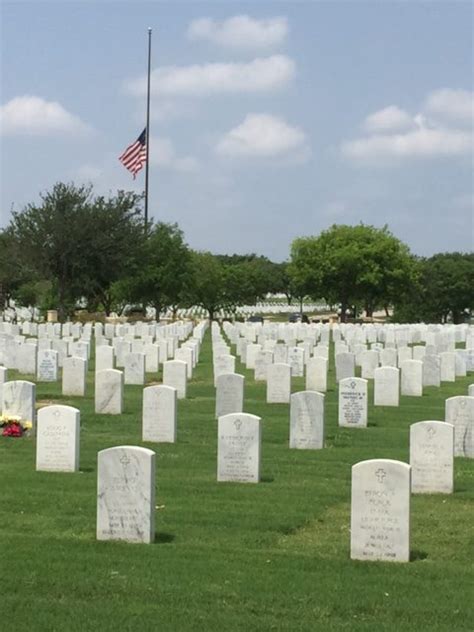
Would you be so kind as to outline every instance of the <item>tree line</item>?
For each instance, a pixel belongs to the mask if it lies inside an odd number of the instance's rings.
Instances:
[[[29,204],[23,210],[13,213],[9,225],[0,232],[0,287],[5,307],[13,299],[19,305],[58,310],[62,321],[80,307],[92,312],[123,313],[127,305],[142,310],[153,307],[158,317],[166,310],[200,305],[213,318],[220,309],[234,314],[240,305],[251,305],[271,294],[284,294],[289,304],[296,302],[301,310],[305,299],[322,300],[339,311],[342,321],[363,312],[370,317],[376,309],[392,310],[396,322],[463,322],[474,309],[474,255],[470,253],[440,253],[428,258],[417,257],[385,227],[334,225],[316,236],[300,237],[293,241],[288,262],[274,262],[258,254],[220,255],[190,249],[178,225],[161,222],[151,223],[145,235],[143,223],[143,197],[135,193],[120,191],[108,197],[94,195],[91,186],[58,183],[48,192],[41,194],[39,204]]]

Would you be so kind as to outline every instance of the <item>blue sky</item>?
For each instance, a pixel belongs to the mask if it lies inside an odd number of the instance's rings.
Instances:
[[[116,158],[143,130],[145,119],[143,80],[146,73],[147,27],[153,27],[153,79],[150,178],[150,213],[155,219],[179,223],[191,247],[225,253],[257,252],[278,261],[287,258],[293,237],[317,234],[334,223],[386,225],[417,254],[473,249],[472,108],[473,91],[472,4],[467,2],[253,2],[0,2],[2,46],[0,112],[1,156],[1,226],[8,224],[11,208],[19,210],[58,181],[91,182],[97,193],[144,189],[144,169],[134,180]]]

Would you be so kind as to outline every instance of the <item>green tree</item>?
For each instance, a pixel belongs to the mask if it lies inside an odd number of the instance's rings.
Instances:
[[[165,308],[178,305],[185,300],[184,292],[189,281],[191,260],[190,250],[184,240],[184,236],[177,224],[159,222],[150,228],[147,239],[143,241],[139,251],[129,265],[128,275],[124,277],[112,288],[116,299],[122,298],[129,302],[139,303],[152,307],[156,310],[156,318],[159,319],[160,314]]]
[[[116,196],[94,198],[92,203],[84,208],[84,233],[89,241],[82,272],[82,293],[91,307],[103,306],[106,315],[110,314],[115,303],[114,283],[127,276],[135,261],[139,261],[146,245],[140,206],[142,197],[132,192],[119,191]]]
[[[466,311],[474,311],[474,253],[466,253],[454,252],[452,253],[439,253],[426,260],[423,266],[423,281],[425,289],[426,303],[433,315],[437,314],[445,323],[449,315],[455,323],[463,322]]]
[[[68,304],[73,303],[80,296],[82,272],[86,255],[84,233],[84,209],[91,201],[91,187],[77,187],[72,184],[57,183],[51,191],[41,195],[42,204],[38,206],[33,204],[28,205],[23,211],[14,213],[10,225],[13,235],[20,247],[22,260],[28,265],[35,268],[43,278],[52,280],[57,291],[59,315],[61,320],[65,318]]]
[[[451,253],[438,253],[429,258],[418,259],[418,275],[416,284],[409,292],[401,292],[396,301],[394,318],[399,321],[447,322],[450,318],[454,323],[463,322],[468,314],[474,310],[474,254],[455,252]]]
[[[109,309],[108,292],[113,282],[123,274],[130,254],[135,250],[143,230],[138,222],[140,197],[133,193],[118,192],[117,196],[92,198],[92,188],[71,184],[57,183],[51,191],[40,195],[41,205],[30,204],[24,210],[13,214],[9,230],[19,248],[21,263],[27,268],[34,269],[39,279],[51,281],[53,296],[56,296],[60,320],[63,320],[79,299],[86,298],[92,303],[100,301]]]
[[[394,300],[399,292],[415,281],[416,267],[407,246],[391,234],[386,226],[381,229],[362,224],[356,226],[334,225],[316,237],[297,238],[292,244],[290,269],[293,280],[313,298],[324,297],[329,304],[340,303],[342,320],[345,320],[347,309],[357,304],[365,308],[367,315],[372,315],[374,309],[379,306],[386,306]]]
[[[207,311],[210,320],[214,320],[216,312],[229,305],[227,287],[226,268],[219,258],[209,252],[193,252],[191,261],[192,265],[192,273],[188,280],[186,293],[187,297],[187,304],[200,306]]]
[[[23,284],[30,282],[37,278],[35,270],[33,266],[26,266],[23,261],[21,245],[16,238],[11,228],[10,226],[0,232],[0,310],[8,305],[11,298],[16,298],[16,294]]]

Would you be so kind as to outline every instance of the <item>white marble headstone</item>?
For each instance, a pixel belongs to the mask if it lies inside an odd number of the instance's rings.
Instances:
[[[423,388],[423,363],[418,360],[412,360],[408,359],[403,361],[400,366],[401,372],[401,394],[405,396],[422,396]]]
[[[393,348],[385,348],[380,351],[380,362],[381,366],[397,367],[397,350]]]
[[[245,380],[244,376],[233,373],[228,374],[223,374],[218,377],[216,381],[216,407],[215,412],[216,418],[233,413],[240,413],[243,411],[244,391],[244,384]]]
[[[8,371],[6,367],[0,366],[0,414],[2,413],[3,401],[3,385],[7,380],[8,382]]]
[[[466,396],[457,396],[446,399],[445,404],[445,421],[454,425],[454,456],[474,458],[474,397]]]
[[[441,382],[440,371],[440,359],[438,355],[434,354],[425,354],[422,359],[423,365],[423,386],[432,386],[439,387]]]
[[[16,365],[18,369],[19,373],[27,375],[36,375],[37,355],[38,351],[35,345],[27,343],[19,346],[16,352]]]
[[[410,465],[399,461],[384,459],[374,459],[356,463],[352,468],[351,525],[351,559],[378,561],[409,562],[410,552]]]
[[[235,373],[235,357],[227,353],[216,355],[213,361],[214,375],[214,385],[216,385],[216,381],[218,376],[226,373]]]
[[[179,360],[170,360],[163,363],[163,384],[175,388],[177,392],[178,399],[182,399],[186,398],[187,384],[187,366],[186,362]]]
[[[124,379],[122,371],[115,369],[104,369],[96,372],[95,377],[95,414],[107,414],[118,415],[122,414],[123,410]]]
[[[106,369],[114,369],[114,349],[110,346],[102,345],[96,348],[95,363],[95,371],[97,372]]]
[[[374,350],[364,351],[361,355],[361,377],[367,379],[373,379],[375,370],[379,365],[379,355],[378,351]]]
[[[162,385],[155,385],[144,388],[143,393],[142,436],[143,441],[172,443],[176,442],[177,430],[177,390],[173,387]]]
[[[218,468],[217,479],[221,482],[227,481],[231,482],[258,483],[260,479],[261,439],[261,419],[253,414],[237,413],[220,417],[218,421]]]
[[[145,382],[145,354],[140,352],[131,352],[124,357],[124,383],[128,385],[143,385]]]
[[[58,352],[51,349],[41,349],[38,351],[37,362],[37,380],[40,382],[55,382],[58,377]]]
[[[291,395],[290,404],[290,437],[289,444],[290,448],[303,449],[322,449],[324,446],[324,394],[313,391],[301,391]]]
[[[97,540],[120,540],[135,543],[153,543],[155,535],[155,452],[146,448],[131,446],[120,446],[100,451],[98,455],[97,535]]]
[[[338,386],[339,390],[338,405],[338,420],[339,426],[362,428],[367,427],[368,407],[368,402],[367,391],[368,383],[366,379],[353,377],[340,380]]]
[[[80,396],[84,396],[86,388],[86,378],[87,362],[85,359],[77,357],[69,357],[64,360],[62,375],[62,395]]]
[[[440,373],[442,382],[455,382],[455,359],[456,357],[454,352],[447,351],[440,353]]]
[[[267,403],[289,403],[290,399],[291,385],[291,368],[289,364],[279,363],[274,363],[276,364],[269,365],[267,371],[267,394],[266,399]]]
[[[398,368],[390,366],[384,366],[377,368],[374,372],[374,406],[399,406],[400,378],[400,371]]]
[[[51,405],[39,409],[37,416],[36,470],[41,471],[70,472],[79,471],[79,455],[80,411],[73,407],[61,405]]]
[[[160,355],[160,350],[159,345],[151,343],[147,343],[144,347],[145,359],[145,373],[156,373],[159,371]]]
[[[306,390],[310,390],[325,393],[327,389],[328,359],[321,356],[316,356],[309,359],[306,365]]]
[[[413,493],[453,493],[454,430],[454,425],[438,421],[423,421],[410,425],[410,461],[412,478],[411,483]]]
[[[32,382],[21,380],[7,381],[3,385],[3,402],[2,407],[3,411],[3,415],[19,416],[23,422],[31,422],[34,429],[35,423],[36,385]]]
[[[339,381],[348,377],[355,377],[355,357],[353,353],[347,352],[336,353],[335,359],[336,367],[336,381]]]

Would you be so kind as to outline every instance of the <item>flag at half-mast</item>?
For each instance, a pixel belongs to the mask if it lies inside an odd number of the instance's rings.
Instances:
[[[142,168],[146,161],[146,154],[147,130],[146,127],[135,142],[128,146],[119,158],[120,161],[133,175],[134,180],[136,175]]]

